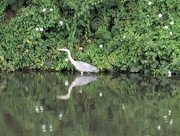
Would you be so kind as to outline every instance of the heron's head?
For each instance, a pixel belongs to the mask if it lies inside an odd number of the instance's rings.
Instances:
[[[65,52],[70,51],[65,47],[61,49],[57,49],[57,50],[62,51],[67,51]]]

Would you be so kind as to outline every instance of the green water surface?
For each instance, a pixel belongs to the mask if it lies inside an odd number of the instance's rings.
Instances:
[[[152,77],[136,75],[127,75],[123,74],[114,76],[110,74],[100,74],[96,75],[92,74],[82,76],[78,73],[61,73],[57,72],[47,73],[18,73],[0,74],[0,134],[3,136],[82,136],[180,136],[180,80],[177,76],[156,78]]]

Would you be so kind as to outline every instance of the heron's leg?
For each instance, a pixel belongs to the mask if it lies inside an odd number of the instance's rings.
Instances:
[[[81,70],[81,76],[83,76],[83,72]]]

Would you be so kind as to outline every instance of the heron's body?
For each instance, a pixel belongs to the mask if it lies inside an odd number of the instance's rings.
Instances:
[[[83,72],[95,72],[95,73],[99,72],[98,68],[92,65],[85,62],[80,61],[76,61],[72,59],[71,54],[69,50],[65,48],[61,48],[63,49],[56,49],[62,51],[66,51],[68,53],[68,57],[71,62],[75,67],[77,70],[81,72],[81,75],[83,75]]]

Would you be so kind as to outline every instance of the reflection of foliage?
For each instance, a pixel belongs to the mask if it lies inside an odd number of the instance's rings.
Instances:
[[[64,75],[57,73],[16,73],[12,74],[0,75],[1,86],[0,97],[0,103],[1,110],[0,119],[0,123],[6,126],[6,132],[11,133],[8,129],[7,122],[3,120],[5,114],[5,118],[11,118],[12,124],[20,127],[15,129],[23,129],[23,133],[27,133],[31,134],[34,133],[38,135],[42,132],[42,125],[46,125],[46,132],[47,134],[50,130],[49,126],[53,125],[52,133],[61,132],[61,134],[82,135],[92,133],[96,133],[99,135],[115,134],[120,135],[127,133],[127,135],[145,135],[149,134],[154,135],[158,134],[156,127],[160,125],[165,129],[167,133],[178,133],[178,128],[179,124],[171,124],[173,119],[178,119],[179,111],[179,87],[179,81],[170,79],[161,79],[147,77],[143,77],[136,75],[129,75],[131,76],[122,75],[116,78],[113,78],[109,75],[100,75],[98,80],[87,85],[73,88],[70,99],[65,101],[56,100],[56,95],[66,94],[68,89],[63,83],[68,79],[70,83],[75,80],[75,75]],[[43,112],[36,113],[35,108],[37,107],[43,106]],[[167,116],[167,120],[163,119],[163,116]],[[127,132],[127,127],[130,130]],[[170,110],[172,113],[168,114]],[[58,127],[62,128],[60,131]]]

